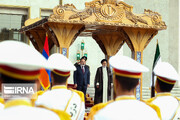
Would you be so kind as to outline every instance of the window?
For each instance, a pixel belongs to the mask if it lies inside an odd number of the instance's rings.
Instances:
[[[53,15],[53,10],[49,9],[41,9],[41,17],[44,18],[49,17],[52,13]]]
[[[18,30],[24,26],[24,22],[26,21],[28,17],[26,13],[24,13],[25,9],[21,10],[23,9],[18,10],[20,9],[6,8],[0,8],[1,9],[0,14],[0,41],[9,40],[14,40],[21,41],[27,43],[28,43],[27,37],[23,34],[19,33]]]

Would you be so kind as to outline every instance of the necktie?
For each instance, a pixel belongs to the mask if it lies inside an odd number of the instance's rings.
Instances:
[[[82,66],[82,71],[84,75],[85,70],[84,72],[84,66]]]

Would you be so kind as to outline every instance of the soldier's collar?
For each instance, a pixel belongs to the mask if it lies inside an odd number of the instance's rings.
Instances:
[[[64,85],[56,85],[58,86],[54,86],[53,85],[52,90],[55,89],[66,89],[68,88]]]
[[[4,99],[0,97],[0,103],[4,104]]]
[[[4,109],[16,106],[27,106],[32,107],[32,104],[30,100],[16,99],[17,100],[13,100],[7,101],[4,105]]]
[[[115,100],[115,101],[124,100],[136,100],[135,96],[133,95],[128,95],[130,96],[126,95],[122,95],[124,96],[118,96]]]
[[[163,96],[171,96],[173,95],[169,92],[165,92],[163,93],[157,93],[156,97]]]

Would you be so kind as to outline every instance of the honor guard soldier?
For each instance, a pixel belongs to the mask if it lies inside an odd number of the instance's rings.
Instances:
[[[0,97],[0,113],[4,108],[4,99]]]
[[[113,72],[114,78],[113,77],[115,95],[116,97],[114,101],[111,101],[107,103],[101,103],[94,106],[90,112],[90,114],[89,119],[94,120],[158,120],[161,118],[159,113],[159,109],[155,105],[147,104],[138,100],[136,100],[134,91],[136,87],[139,83],[139,79],[141,76],[142,72],[148,72],[148,68],[147,68],[136,61],[128,57],[124,56],[115,55],[110,58],[109,62],[110,64],[113,68]]]
[[[0,66],[1,80],[3,84],[34,84],[36,79],[37,81],[40,72],[40,69],[45,66],[47,61],[46,60],[40,53],[33,48],[24,43],[9,40],[7,41],[0,42]],[[4,109],[0,114],[0,120],[41,120],[39,119],[46,120],[60,120],[59,116],[54,112],[41,108],[37,108],[32,106],[31,100],[31,96],[18,96],[14,98],[13,96],[9,98],[4,98],[5,100]],[[6,93],[4,90],[4,94]]]
[[[75,66],[72,63],[68,58],[61,54],[57,53],[55,53],[48,58],[48,67],[49,65],[52,70],[51,72],[52,82],[52,86],[53,84],[52,90],[47,91],[43,94],[39,96],[36,102],[36,106],[42,106],[46,108],[58,110],[61,110],[66,112],[72,117],[69,119],[76,120],[82,120],[84,119],[85,107],[84,98],[84,94],[80,91],[73,90],[71,89],[67,89],[67,79],[68,79],[70,75],[70,71],[72,71],[76,70]]]
[[[180,80],[180,78],[178,74],[174,68],[173,67],[173,66],[166,62],[159,62],[155,67],[153,71],[154,73],[157,77],[155,87],[155,89],[157,93],[156,97],[152,98],[148,100],[147,101],[147,102],[152,103],[156,105],[160,108],[162,119],[163,120],[172,120],[176,115],[178,108],[179,104],[179,100],[178,98],[174,96],[170,93],[174,86],[176,82]],[[174,119],[177,120],[179,119]]]
[[[1,95],[2,95],[1,92],[1,82],[2,82],[0,78],[0,113],[4,108],[4,100]],[[1,79],[1,75],[0,73],[0,77]]]

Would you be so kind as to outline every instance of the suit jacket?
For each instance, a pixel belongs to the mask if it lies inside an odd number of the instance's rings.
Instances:
[[[74,79],[74,84],[77,84],[79,86],[87,86],[87,84],[90,84],[90,75],[89,66],[85,65],[84,67],[85,71],[84,75],[80,65],[77,65],[76,67],[76,71],[74,73],[74,77],[73,75]]]
[[[95,92],[95,96],[94,100],[95,104],[100,103],[102,102],[103,96],[103,71],[102,67],[99,67],[97,70],[94,82]],[[110,100],[111,92],[111,87],[112,79],[112,75],[111,71],[109,67],[107,67],[108,82],[108,90],[107,88],[108,92],[107,90],[108,96],[108,98],[106,99]],[[99,88],[97,88],[96,84],[99,83]]]

